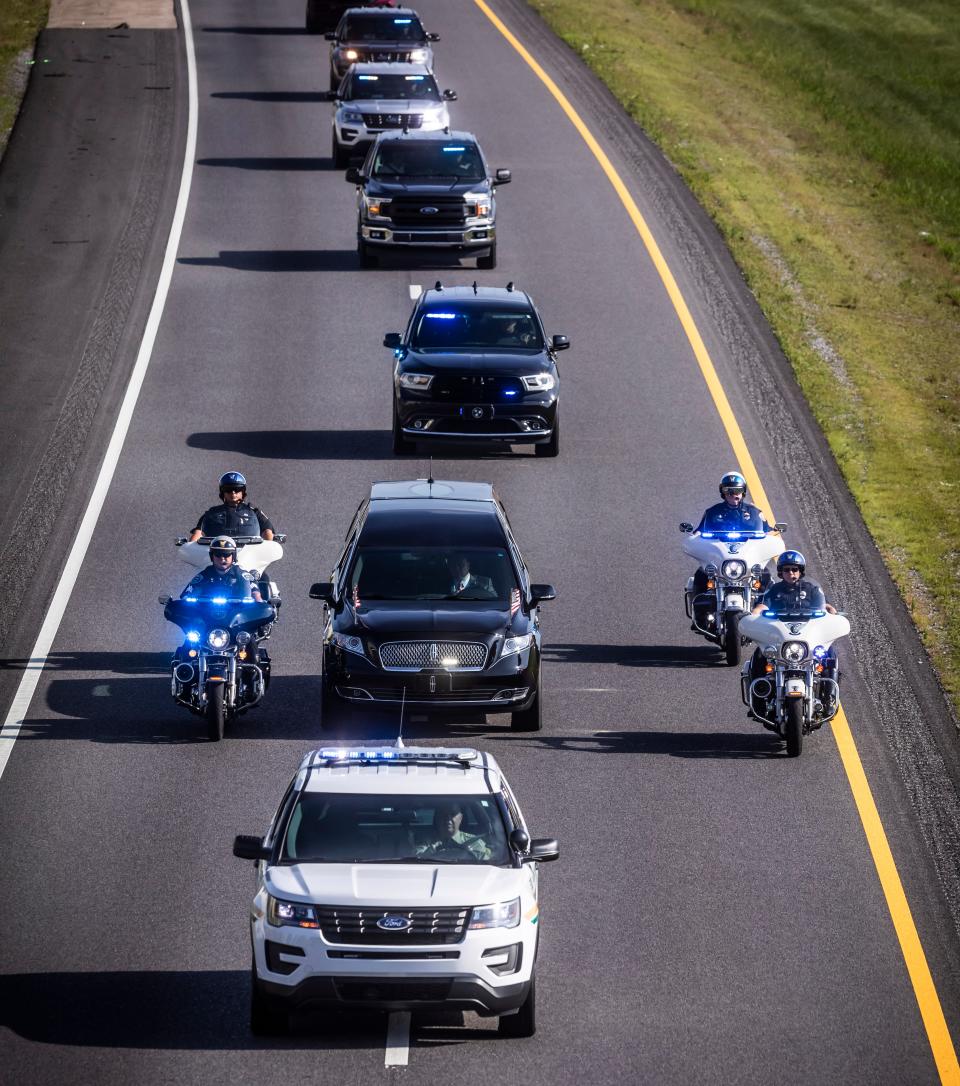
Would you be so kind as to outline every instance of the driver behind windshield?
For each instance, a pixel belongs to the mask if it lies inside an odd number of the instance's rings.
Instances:
[[[492,852],[482,835],[467,833],[461,828],[464,820],[464,809],[461,803],[454,801],[438,806],[435,813],[434,825],[426,840],[417,845],[415,851],[417,856],[441,856],[445,853],[467,851],[478,860],[485,861],[491,858]]]
[[[432,76],[420,75],[374,74],[354,71],[345,88],[343,101],[376,100],[414,100],[440,103],[442,99],[435,81]]]
[[[374,159],[371,176],[380,179],[394,177],[439,178],[465,182],[479,182],[484,180],[485,173],[480,156],[475,146],[468,144],[447,144],[437,141],[422,141],[418,142],[391,139],[382,143]]]

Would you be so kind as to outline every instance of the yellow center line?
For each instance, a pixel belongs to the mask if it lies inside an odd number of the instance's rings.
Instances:
[[[941,1082],[945,1086],[960,1086],[960,1066],[905,892],[849,725],[842,707],[833,721],[833,732],[902,952]],[[654,237],[631,194],[594,135],[560,89],[533,56],[483,0],[473,1],[540,79],[586,143],[609,180],[639,234],[678,316],[752,495],[772,522],[772,511],[754,463],[709,354],[681,292]]]

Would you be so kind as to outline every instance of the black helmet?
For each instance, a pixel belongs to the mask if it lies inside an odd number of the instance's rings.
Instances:
[[[236,559],[237,551],[237,546],[234,540],[228,536],[220,536],[213,539],[209,548],[209,554],[212,559],[215,554],[223,556],[230,555]]]
[[[786,550],[780,554],[777,560],[777,573],[782,576],[782,570],[785,565],[798,566],[802,577],[805,573],[805,558],[801,552],[794,550]]]
[[[235,471],[231,471],[222,475],[219,480],[219,492],[222,499],[225,489],[240,489],[245,497],[247,488],[247,482],[245,477],[242,473]]]
[[[747,487],[745,478],[740,474],[736,472],[729,472],[722,477],[719,484],[719,492],[723,497],[725,490],[739,490],[742,495],[745,495]]]

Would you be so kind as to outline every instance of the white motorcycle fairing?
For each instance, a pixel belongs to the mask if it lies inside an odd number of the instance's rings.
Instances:
[[[744,562],[748,572],[756,565],[764,566],[786,549],[780,533],[772,531],[765,533],[739,532],[694,532],[684,542],[683,551],[698,562],[702,568],[712,564],[722,571],[723,561],[740,559]]]
[[[238,549],[236,561],[238,566],[246,572],[262,575],[270,565],[283,558],[283,547],[275,540],[264,540],[259,537],[235,537]],[[210,540],[202,538],[194,542],[186,542],[178,546],[178,555],[184,561],[198,569],[203,569],[210,565],[209,550]]]

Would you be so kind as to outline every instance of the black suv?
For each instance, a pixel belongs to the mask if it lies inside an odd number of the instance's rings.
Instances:
[[[335,31],[326,33],[325,38],[332,43],[330,58],[330,90],[337,90],[351,64],[364,61],[421,63],[433,70],[433,53],[431,44],[440,39],[438,34],[426,32],[416,12],[407,8],[396,8],[379,10],[353,7],[347,10],[340,20]]]
[[[362,267],[376,265],[378,250],[446,250],[458,254],[477,255],[477,268],[491,269],[496,266],[496,211],[495,188],[512,180],[509,168],[490,169],[475,138],[467,132],[407,133],[393,132],[381,134],[372,145],[361,169],[351,168],[346,179],[358,186],[358,253]]]
[[[534,443],[537,456],[555,457],[559,450],[559,378],[555,354],[571,346],[566,335],[555,335],[548,341],[532,298],[509,283],[505,288],[471,286],[445,288],[440,283],[419,295],[405,333],[388,333],[382,342],[394,351],[393,447],[396,454],[413,451],[415,440],[462,440],[503,442],[511,444]]]
[[[482,483],[421,480],[375,484],[354,517],[330,582],[313,584],[309,596],[326,602],[322,670],[322,719],[328,727],[337,700],[512,714],[512,729],[524,731],[541,729],[540,632],[538,604],[556,598],[553,586],[531,583],[503,508],[491,485]]]

